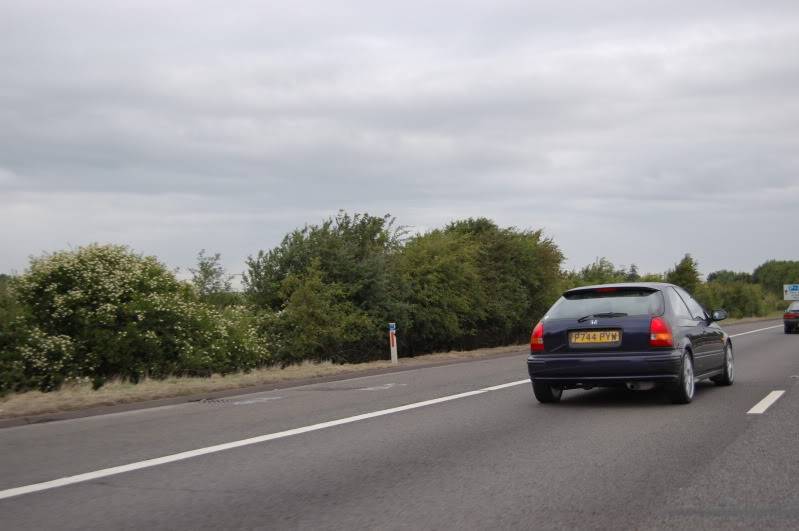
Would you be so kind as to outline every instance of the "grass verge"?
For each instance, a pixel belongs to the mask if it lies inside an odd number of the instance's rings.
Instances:
[[[137,384],[120,381],[111,381],[95,392],[89,383],[67,384],[57,391],[45,393],[37,391],[10,394],[0,399],[0,419],[5,419],[63,412],[102,406],[107,406],[235,389],[241,389],[245,393],[247,388],[268,384],[305,380],[310,378],[350,374],[356,375],[361,372],[392,367],[390,361],[375,361],[361,364],[307,363],[283,368],[265,368],[250,372],[224,376],[216,375],[206,378],[189,377],[158,380],[146,380]],[[525,350],[525,344],[466,351],[455,351],[400,359],[398,365],[408,367],[493,356]]]
[[[733,318],[727,319],[718,323],[723,327],[733,325],[745,324],[749,323],[779,319],[781,319],[783,315],[783,311],[777,311],[769,314],[765,316],[759,317]]]

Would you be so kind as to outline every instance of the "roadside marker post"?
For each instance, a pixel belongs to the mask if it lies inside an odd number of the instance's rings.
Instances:
[[[395,365],[398,364],[397,342],[396,339],[396,323],[392,322],[389,325],[389,343],[390,347],[391,363]]]

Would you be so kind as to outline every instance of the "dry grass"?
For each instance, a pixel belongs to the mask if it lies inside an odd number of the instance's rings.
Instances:
[[[92,390],[90,384],[70,384],[55,392],[45,393],[34,391],[7,395],[0,399],[0,419],[68,411],[96,407],[199,394],[234,389],[245,389],[254,386],[318,377],[357,373],[369,370],[393,367],[388,360],[358,364],[306,363],[285,368],[269,368],[238,374],[223,376],[217,375],[207,378],[172,378],[164,380],[147,380],[137,384],[118,381],[110,382],[97,391]],[[400,366],[411,366],[458,360],[473,359],[517,351],[526,349],[523,344],[470,351],[457,351],[400,359]]]

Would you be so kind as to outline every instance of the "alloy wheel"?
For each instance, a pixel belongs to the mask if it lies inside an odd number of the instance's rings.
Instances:
[[[688,398],[693,398],[695,385],[691,358],[687,355],[685,359],[683,371],[683,382],[685,389],[685,393]]]
[[[725,360],[727,373],[729,381],[732,382],[734,378],[734,362],[733,358],[732,349],[728,345],[725,349]]]

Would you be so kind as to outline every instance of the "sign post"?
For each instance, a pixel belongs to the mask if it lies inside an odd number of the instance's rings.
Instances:
[[[784,286],[784,300],[789,301],[799,301],[799,284],[788,284]]]
[[[398,362],[397,344],[396,337],[396,323],[392,322],[389,325],[389,341],[390,347],[391,363],[396,365]]]

